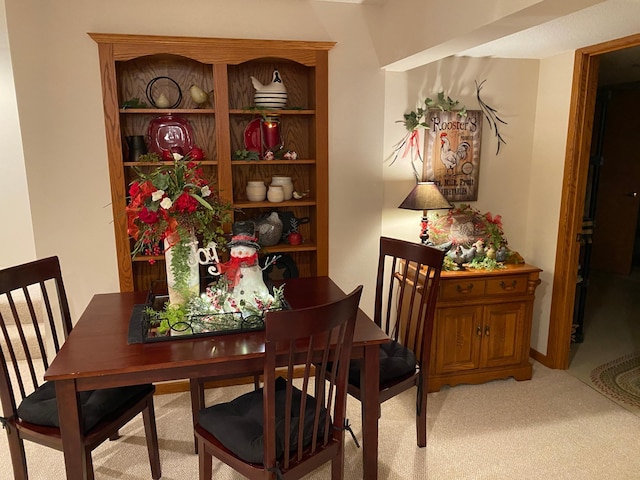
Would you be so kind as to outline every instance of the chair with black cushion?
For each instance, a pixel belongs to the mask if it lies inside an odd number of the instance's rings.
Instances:
[[[247,393],[229,402],[211,406],[200,411],[195,429],[198,442],[200,480],[210,480],[212,475],[212,455],[227,464],[249,479],[298,479],[327,462],[332,461],[332,479],[342,479],[344,471],[344,439],[347,377],[356,318],[362,285],[342,300],[328,304],[304,309],[267,312],[265,320],[265,342],[264,385],[261,389]],[[294,380],[294,369],[303,371],[302,376]],[[276,377],[276,370],[284,375]],[[327,382],[315,380],[327,378]]]
[[[410,388],[417,386],[416,417],[417,443],[419,447],[426,447],[426,428],[427,386],[434,320],[439,281],[445,252],[430,246],[381,236],[379,254],[374,313],[374,321],[393,340],[380,346],[380,385],[379,404]],[[349,394],[360,400],[360,360],[352,360],[349,375]]]
[[[196,426],[198,413],[201,409],[205,407],[205,393],[207,388],[207,384],[213,383],[217,386],[224,386],[237,384],[244,381],[244,377],[239,377],[238,375],[232,374],[233,375],[192,378],[189,381],[191,405],[192,417],[193,425]],[[255,390],[260,389],[260,376],[262,372],[255,372],[252,377]],[[198,443],[194,435],[194,447],[195,453],[198,453]]]
[[[24,444],[27,440],[62,451],[54,382],[40,382],[45,371],[73,328],[58,258],[50,257],[21,265],[0,270],[0,367],[0,397],[2,409],[0,420],[8,436],[8,442],[15,479],[26,480],[28,475]],[[127,387],[81,392],[80,397],[87,479],[94,479],[91,452],[105,440],[118,438],[118,430],[142,412],[152,477],[159,480],[161,472],[153,402],[154,385],[140,385]]]

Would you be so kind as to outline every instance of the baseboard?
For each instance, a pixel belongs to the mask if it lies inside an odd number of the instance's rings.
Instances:
[[[548,356],[537,351],[532,348],[530,348],[530,357],[532,358],[543,365],[549,368],[556,368],[551,365],[551,364],[550,360]]]

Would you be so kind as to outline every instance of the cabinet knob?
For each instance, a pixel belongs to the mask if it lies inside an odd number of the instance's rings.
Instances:
[[[482,336],[482,329],[480,325],[478,325],[476,330],[476,334],[478,337]]]
[[[485,336],[489,336],[490,334],[490,327],[491,326],[487,325],[486,324],[484,332]]]
[[[464,294],[469,293],[471,292],[473,288],[473,284],[471,283],[469,283],[466,288],[463,287],[459,284],[456,285],[456,289],[458,293]]]
[[[503,281],[502,280],[499,284],[503,290],[507,291],[511,291],[514,290],[517,284],[517,280],[513,280],[510,285],[507,284]]]

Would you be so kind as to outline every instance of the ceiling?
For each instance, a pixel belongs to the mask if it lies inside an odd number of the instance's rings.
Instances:
[[[502,38],[458,53],[459,56],[542,59],[568,51],[573,51],[588,46],[640,33],[640,0],[608,0],[593,6]],[[600,55],[600,85],[606,85],[640,81],[640,47],[633,47]]]
[[[640,0],[606,0],[572,13],[505,36],[493,35],[497,39],[455,52],[457,56],[535,59],[542,59],[596,44],[640,33]],[[601,56],[602,81],[606,83],[618,83],[632,81],[640,81],[640,48],[630,48],[606,54]],[[402,61],[398,62],[401,70],[436,61],[452,53],[435,45],[434,48],[416,55],[423,60],[415,58],[402,68]],[[390,0],[322,0],[325,1],[369,5],[383,5]],[[501,25],[496,25],[496,30],[500,29]]]
[[[462,56],[484,57],[488,56],[504,58],[525,58],[540,59],[618,38],[624,37],[640,32],[640,0],[607,0],[595,5],[498,39],[457,53]]]

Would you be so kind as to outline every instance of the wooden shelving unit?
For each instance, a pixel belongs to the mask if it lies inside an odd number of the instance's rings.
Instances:
[[[327,275],[328,268],[328,53],[335,43],[319,42],[204,38],[88,33],[98,46],[102,87],[115,238],[121,291],[146,290],[165,279],[164,256],[131,258],[132,242],[127,233],[126,210],[128,185],[135,177],[134,167],[152,169],[161,164],[127,162],[125,136],[146,135],[150,121],[161,115],[173,115],[187,120],[192,127],[195,145],[205,150],[206,158],[200,163],[212,185],[216,186],[221,197],[231,202],[235,209],[234,220],[254,219],[273,211],[291,211],[298,218],[309,217],[310,222],[299,227],[305,242],[297,246],[281,244],[263,249],[269,253],[281,253],[291,256],[302,276]],[[298,152],[297,160],[232,160],[232,152],[244,149],[244,131],[250,121],[262,115],[278,115],[285,147]],[[268,185],[273,175],[291,176],[296,190],[309,193],[304,198],[276,204],[267,202],[248,202],[245,190],[247,180],[263,180]],[[160,76],[169,77],[179,85],[183,93],[182,101],[174,108],[121,108],[124,102],[136,98],[146,102],[146,88],[149,82]],[[289,94],[287,109],[258,112],[252,108],[254,89],[249,77],[253,76],[267,83],[277,67]],[[197,108],[187,92],[192,83],[213,92],[213,100],[203,108]]]

